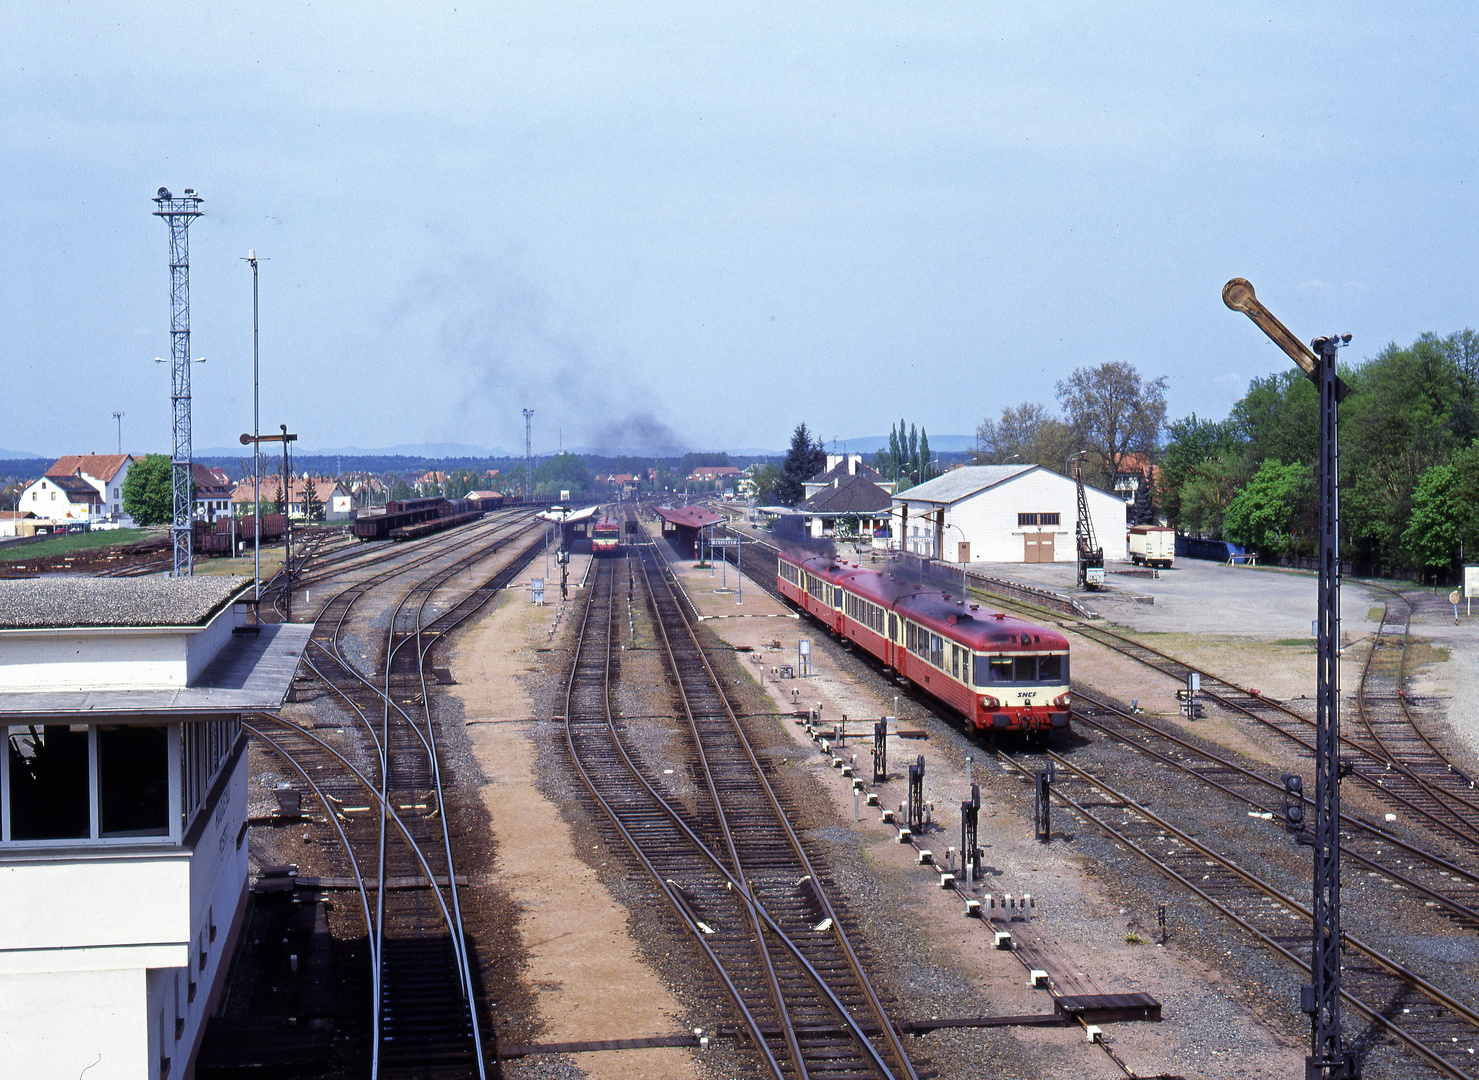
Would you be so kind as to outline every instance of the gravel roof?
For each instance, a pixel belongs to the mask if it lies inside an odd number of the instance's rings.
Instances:
[[[96,578],[42,576],[34,579],[0,580],[0,629],[26,629],[82,627],[146,627],[202,625],[252,581],[245,576]]]

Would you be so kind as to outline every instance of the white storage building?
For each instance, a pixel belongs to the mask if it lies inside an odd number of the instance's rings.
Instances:
[[[893,534],[905,551],[953,562],[1076,562],[1075,525],[1077,514],[1077,487],[1073,479],[1038,465],[965,466],[892,496]],[[1086,486],[1086,499],[1095,535],[1107,562],[1127,560],[1126,503],[1118,496]]]

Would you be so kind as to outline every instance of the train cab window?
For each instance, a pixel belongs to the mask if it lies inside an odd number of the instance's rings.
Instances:
[[[87,729],[60,725],[52,726],[10,727],[7,740],[10,826],[9,838],[13,840],[87,839],[90,834],[89,757]]]
[[[1061,655],[1047,655],[1039,657],[1038,678],[1042,681],[1062,682],[1066,680],[1064,670],[1065,657]]]
[[[990,684],[1011,682],[1013,674],[1013,662],[1011,657],[994,657],[978,656],[975,661],[976,671],[976,685],[983,686]]]
[[[99,726],[98,738],[99,836],[163,836],[169,833],[168,736],[163,726]]]
[[[1037,656],[1023,656],[1015,658],[1014,667],[1014,681],[1021,682],[1031,682],[1037,680]]]

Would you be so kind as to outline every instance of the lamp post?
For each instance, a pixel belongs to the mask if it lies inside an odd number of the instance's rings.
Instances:
[[[254,510],[254,600],[259,604],[261,583],[260,547],[261,543],[261,464],[259,410],[259,350],[258,261],[254,249],[250,249],[244,261],[248,262],[252,270],[253,290],[253,450]]]
[[[967,565],[964,558],[959,559],[962,569],[962,604],[968,603],[967,579]],[[962,541],[966,541],[966,535],[963,530],[958,524],[949,522],[944,522],[944,528],[955,528],[961,535]],[[958,546],[957,554],[959,558],[961,554]]]

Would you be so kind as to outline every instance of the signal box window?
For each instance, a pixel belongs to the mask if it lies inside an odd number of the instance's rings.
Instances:
[[[119,726],[98,728],[100,836],[150,836],[167,835],[169,831],[168,739],[165,727]]]
[[[88,758],[88,735],[85,727],[75,731],[66,725],[39,727],[10,727],[7,742],[10,807],[10,839],[15,840],[87,839],[90,833]]]

